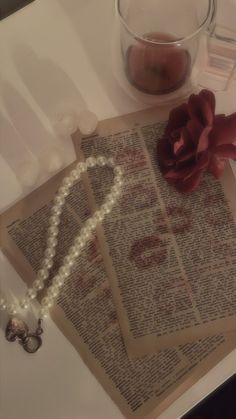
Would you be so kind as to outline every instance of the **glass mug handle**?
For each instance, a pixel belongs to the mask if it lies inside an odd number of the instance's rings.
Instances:
[[[227,90],[231,82],[236,79],[236,32],[226,27],[216,24],[217,5],[217,1],[213,0],[213,11],[207,32],[203,38],[202,47],[201,46],[197,65],[198,71],[197,80],[197,84],[204,88],[208,88],[214,91],[223,91]]]

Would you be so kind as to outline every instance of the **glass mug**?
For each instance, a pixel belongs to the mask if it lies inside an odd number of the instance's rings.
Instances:
[[[209,45],[209,39],[219,39],[215,34],[215,20],[217,4],[217,0],[116,0],[116,42],[120,43],[115,48],[115,54],[120,51],[120,60],[115,63],[113,54],[113,69],[116,65],[115,74],[119,66],[120,73],[118,77],[127,92],[128,84],[135,96],[144,100],[148,97],[153,99],[155,103],[161,103],[187,95],[201,80],[200,74],[204,73],[209,75],[208,80],[212,80],[212,75],[217,78],[220,72],[228,72],[224,75],[229,81],[231,73],[235,67],[235,57],[228,57],[221,53],[213,52],[210,56]],[[222,36],[221,42],[232,41],[226,36]],[[218,90],[224,90],[215,88],[206,84],[204,86]]]

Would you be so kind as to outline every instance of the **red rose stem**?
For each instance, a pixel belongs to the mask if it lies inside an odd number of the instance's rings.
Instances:
[[[167,45],[149,44],[144,41],[139,43],[139,44],[131,46],[127,51],[126,62],[126,70],[127,76],[132,85],[142,92],[154,95],[166,94],[175,91],[183,85],[190,74],[191,60],[189,52],[183,48],[175,45]],[[160,33],[149,33],[143,37],[147,40],[160,42],[162,41],[167,42],[176,41],[176,38],[168,34]]]

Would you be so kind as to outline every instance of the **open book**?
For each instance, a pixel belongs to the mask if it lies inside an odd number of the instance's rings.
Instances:
[[[155,417],[235,347],[236,336],[233,330],[236,310],[235,297],[235,231],[233,216],[235,204],[230,197],[230,191],[235,181],[230,170],[226,175],[227,196],[220,185],[207,175],[201,189],[193,195],[180,196],[161,179],[155,160],[155,147],[164,125],[159,123],[156,109],[102,122],[99,126],[97,134],[88,138],[73,137],[79,157],[100,154],[113,155],[126,170],[126,184],[120,201],[112,213],[106,219],[84,251],[64,287],[52,312],[53,319],[78,351],[85,362],[127,418],[142,419]],[[1,216],[1,247],[16,269],[27,283],[31,283],[40,265],[44,251],[48,216],[53,197],[63,177],[70,171],[71,166],[46,183]],[[52,274],[56,272],[75,236],[94,208],[100,205],[112,182],[112,174],[108,168],[92,169],[83,181],[74,185],[63,212],[57,255]]]

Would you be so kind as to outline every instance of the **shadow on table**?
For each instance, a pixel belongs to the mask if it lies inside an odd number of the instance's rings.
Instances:
[[[13,57],[16,68],[22,79],[25,85],[34,99],[46,115],[51,121],[55,116],[57,112],[61,108],[69,106],[81,111],[87,107],[85,101],[77,89],[76,86],[66,73],[56,64],[51,60],[47,58],[42,58],[38,56],[29,45],[19,43],[13,52]]]
[[[1,328],[5,336],[6,327],[9,320],[8,314],[6,312],[2,312],[0,318],[0,330]]]
[[[18,133],[10,122],[0,112],[0,152],[2,157],[7,163],[14,173],[18,166],[31,159],[32,159],[32,155],[27,148]]]
[[[111,42],[114,23],[114,1],[108,0],[91,1],[85,0],[81,1],[75,0],[57,0],[65,11],[72,22],[89,60],[102,84],[107,95],[116,109],[122,114],[131,112],[135,109],[142,109],[144,104],[139,104],[136,100],[131,98],[120,86],[113,73],[111,51]],[[95,26],[97,29],[97,36],[93,29]]]
[[[53,134],[48,131],[44,126],[41,121],[37,116],[30,106],[26,101],[19,93],[9,82],[5,80],[1,80],[1,94],[2,98],[5,108],[14,127],[17,132],[21,137],[22,141],[29,150],[34,154],[39,155],[44,149],[48,149],[56,145],[57,141]]]

